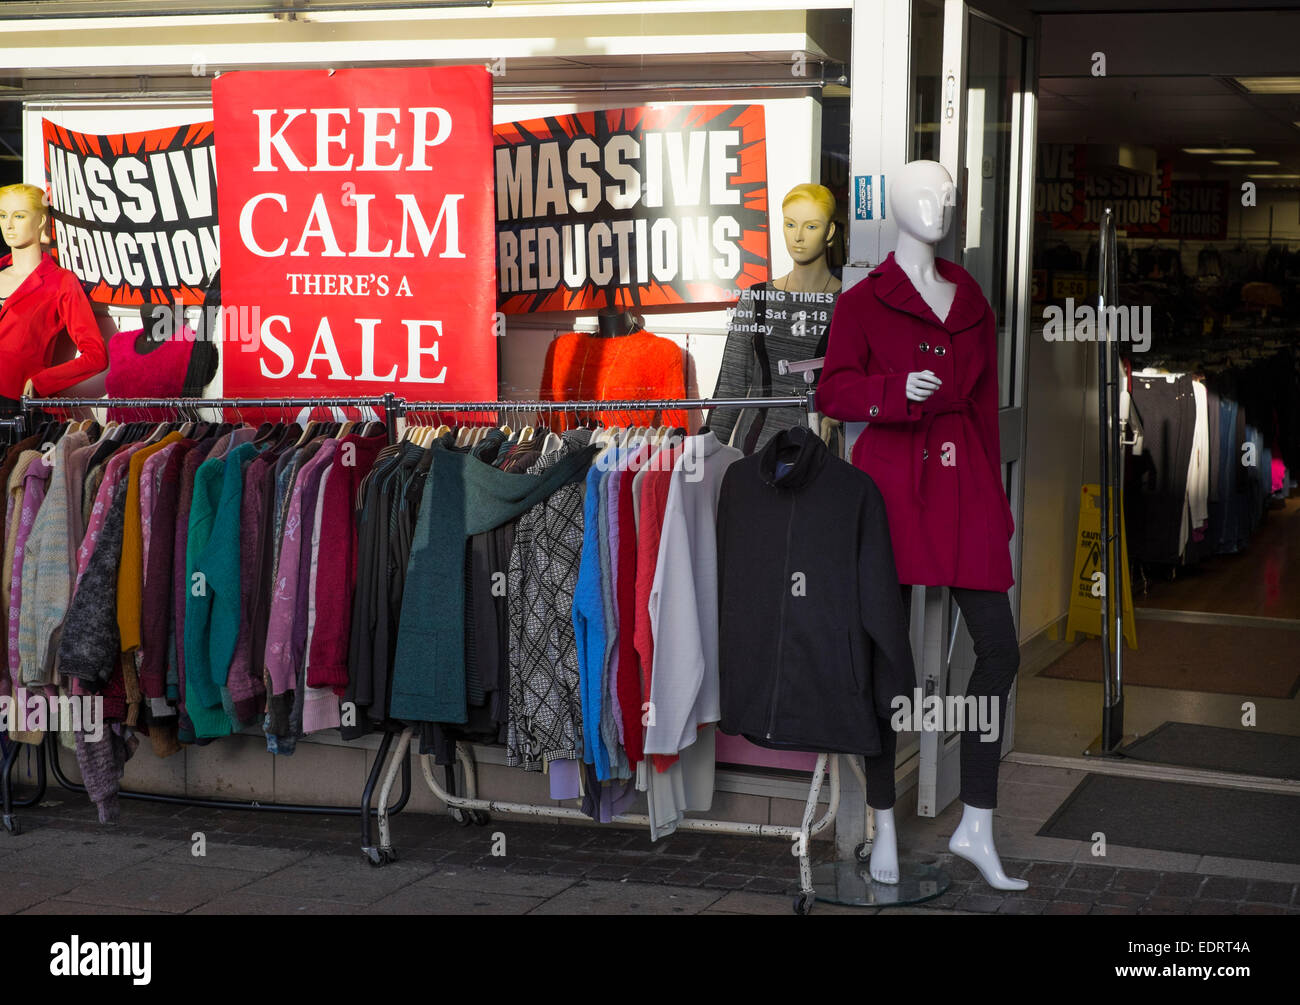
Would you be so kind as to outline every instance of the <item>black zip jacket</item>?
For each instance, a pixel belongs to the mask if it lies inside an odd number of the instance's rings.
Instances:
[[[721,729],[764,747],[877,755],[895,696],[911,693],[915,678],[907,626],[882,496],[869,475],[832,455],[820,439],[805,427],[793,427],[778,434],[759,452],[731,465],[722,483],[718,515]]]

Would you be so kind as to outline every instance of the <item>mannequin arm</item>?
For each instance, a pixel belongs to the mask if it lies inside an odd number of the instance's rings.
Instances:
[[[61,364],[49,367],[32,375],[30,379],[37,394],[43,396],[52,396],[89,378],[104,371],[108,365],[107,353],[92,307],[75,280],[60,283],[57,295],[56,317],[75,344],[80,354],[77,358]]]
[[[870,350],[866,333],[842,299],[831,322],[825,365],[816,392],[816,405],[819,412],[844,421],[865,421],[883,423],[909,423],[919,420],[922,413],[920,404],[908,400],[906,394],[907,373],[869,375]]]

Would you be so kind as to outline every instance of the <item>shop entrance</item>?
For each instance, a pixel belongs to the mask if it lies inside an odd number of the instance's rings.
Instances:
[[[1122,345],[1134,418],[1125,436],[1125,518],[1138,648],[1124,652],[1125,748],[1133,760],[1266,779],[1300,778],[1300,496],[1297,492],[1300,440],[1300,82],[1279,38],[1296,29],[1294,13],[1237,11],[1201,14],[1047,15],[1042,18],[1031,328],[1029,346],[1021,639],[1032,656],[1021,669],[1017,751],[1076,757],[1100,732],[1101,654],[1095,639],[1065,652],[1036,644],[1063,626],[1072,583],[1080,484],[1096,482],[1096,345],[1050,337],[1049,319],[1096,301],[1099,213],[1109,205],[1118,217],[1119,304],[1134,309],[1138,335]]]

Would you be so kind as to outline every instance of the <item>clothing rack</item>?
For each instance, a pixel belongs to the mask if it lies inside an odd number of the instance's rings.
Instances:
[[[236,408],[382,407],[390,441],[394,438],[396,417],[421,413],[538,411],[543,412],[677,410],[694,411],[721,408],[765,408],[796,407],[814,411],[814,391],[802,395],[747,398],[553,401],[517,400],[454,402],[410,402],[392,393],[373,398],[130,398],[124,399],[22,398],[23,409],[84,407],[145,408]],[[362,816],[362,853],[373,866],[396,860],[388,817],[405,806],[410,792],[410,746],[414,728],[406,726],[393,744],[394,730],[385,731],[366,784],[359,810],[271,803],[242,802],[121,792],[123,797],[213,808],[263,809],[299,813],[348,813]],[[817,756],[800,825],[794,826],[687,817],[677,822],[677,829],[746,836],[784,838],[799,861],[800,889],[794,900],[795,913],[807,915],[815,900],[809,841],[834,823],[840,803],[840,755],[822,752]],[[456,765],[462,770],[464,796],[454,795],[436,780],[430,753],[421,762],[426,785],[460,823],[488,824],[492,812],[556,819],[590,819],[580,809],[549,804],[510,803],[479,797],[472,746],[456,742]],[[69,789],[85,791],[63,775],[57,759],[57,737],[47,737],[51,770],[57,781]],[[379,846],[370,843],[371,797],[382,770],[383,779],[378,799]],[[644,814],[613,815],[612,822],[648,827],[651,818]],[[391,809],[387,801],[400,770],[403,793]],[[816,816],[826,773],[830,772],[827,809]],[[849,765],[865,789],[865,771],[856,757],[848,757]],[[865,862],[870,846],[865,841],[857,847],[856,858]]]
[[[196,408],[248,408],[385,407],[384,420],[390,443],[395,437],[393,408],[399,399],[391,393],[381,397],[357,398],[43,398],[23,396],[21,402],[25,415],[36,409],[63,408],[127,408],[183,409]],[[274,802],[226,800],[119,790],[118,797],[178,805],[223,809],[256,810],[315,815],[360,815],[361,821],[362,853],[370,862],[379,863],[380,856],[372,837],[373,794],[386,756],[396,734],[394,730],[385,730],[358,807],[295,804]],[[85,786],[71,780],[62,770],[59,760],[58,738],[51,733],[35,750],[38,775],[38,793],[22,801],[14,801],[11,791],[10,773],[18,751],[23,745],[13,743],[0,768],[0,800],[4,808],[0,821],[8,832],[18,834],[21,829],[13,808],[33,805],[43,797],[46,786],[46,765],[48,761],[49,772],[62,787],[75,792],[86,792]],[[393,807],[384,807],[385,815],[403,810],[410,797],[411,773],[409,762],[402,769],[402,792]]]
[[[676,829],[734,835],[781,838],[790,843],[799,862],[800,890],[794,900],[794,912],[803,915],[810,913],[815,898],[808,842],[832,824],[838,813],[840,793],[840,754],[818,753],[800,825],[763,824],[687,817],[677,822]],[[398,404],[403,414],[426,412],[538,411],[544,412],[670,410],[709,410],[717,408],[763,408],[796,407],[814,411],[814,393],[811,389],[802,395],[746,398],[574,401],[561,402],[534,400],[479,402]],[[590,817],[578,808],[543,804],[507,802],[479,797],[472,745],[457,741],[455,757],[465,795],[455,795],[437,781],[431,754],[423,755],[421,765],[426,784],[458,821],[483,826],[490,822],[492,812],[539,818],[586,820]],[[398,770],[409,766],[408,752],[414,730],[405,728],[389,756],[378,804],[383,807]],[[380,855],[383,862],[396,860],[385,810],[379,809]],[[651,821],[647,814],[616,814],[611,822],[647,827]],[[817,814],[823,782],[829,769],[828,809],[818,818]],[[847,761],[865,790],[865,770],[852,756]],[[865,841],[856,848],[859,861],[865,861],[870,847]]]

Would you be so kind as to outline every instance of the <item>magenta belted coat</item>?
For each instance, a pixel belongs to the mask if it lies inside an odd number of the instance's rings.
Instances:
[[[900,584],[948,586],[1004,592],[1014,584],[1008,543],[1015,525],[1003,486],[999,435],[996,324],[994,314],[976,281],[960,265],[936,259],[938,274],[958,286],[948,317],[941,323],[891,255],[866,278],[840,295],[833,314],[824,369],[816,391],[816,410],[843,421],[866,421],[869,425],[853,446],[852,463],[869,474],[884,496]],[[904,393],[908,373],[929,369],[941,379],[943,385],[924,403],[909,401]]]

